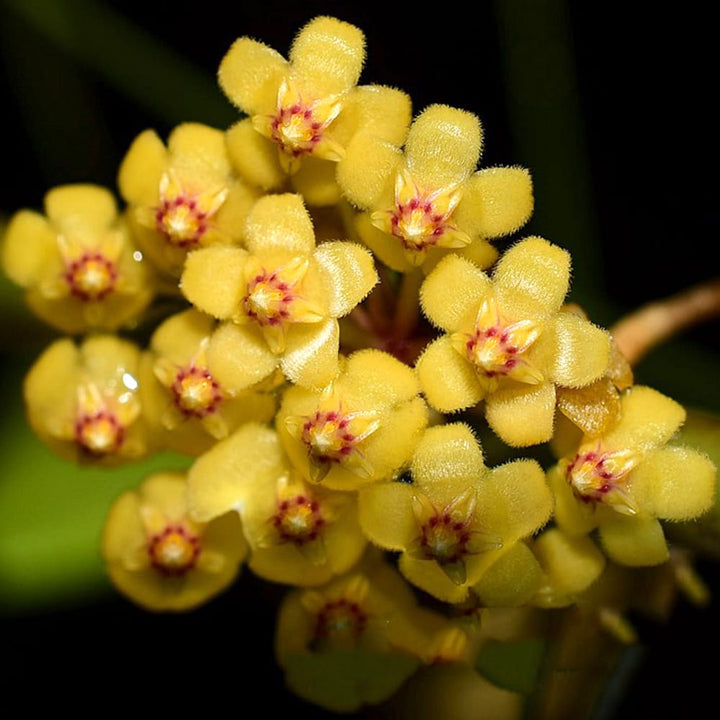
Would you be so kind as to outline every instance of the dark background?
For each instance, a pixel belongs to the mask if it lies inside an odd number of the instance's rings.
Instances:
[[[20,207],[40,207],[45,191],[56,184],[81,181],[114,186],[118,164],[134,136],[151,126],[164,137],[175,124],[189,119],[225,127],[238,116],[213,83],[218,63],[235,38],[249,34],[285,54],[296,31],[316,14],[330,14],[358,25],[366,33],[368,58],[361,82],[393,85],[410,93],[416,113],[429,103],[447,103],[476,113],[484,124],[485,146],[481,166],[521,164],[533,173],[537,210],[523,233],[537,233],[570,250],[574,261],[573,297],[582,303],[595,321],[606,327],[637,306],[717,276],[717,113],[712,103],[717,84],[715,23],[705,5],[695,4],[627,13],[628,3],[557,0],[474,2],[471,12],[453,4],[326,2],[121,2],[0,0],[0,86],[3,116],[0,212],[6,217]],[[54,678],[64,685],[64,701],[86,706],[85,691],[93,686],[107,698],[131,698],[139,687],[177,709],[185,699],[246,714],[255,695],[267,710],[321,718],[324,714],[287,696],[272,657],[270,636],[279,590],[246,576],[238,587],[197,613],[180,617],[151,617],[117,598],[12,617],[2,625],[12,630],[10,678]],[[693,703],[713,702],[718,609],[701,610],[681,601],[670,625],[644,628],[644,659],[611,718],[676,718]],[[653,353],[637,369],[637,378],[691,406],[720,413],[717,321],[690,330]],[[7,363],[28,363],[48,339],[44,328],[11,315],[3,316],[3,357]],[[716,564],[702,561],[700,567],[716,596],[720,590]]]

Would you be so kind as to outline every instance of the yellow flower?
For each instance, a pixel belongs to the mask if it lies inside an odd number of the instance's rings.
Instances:
[[[376,85],[357,86],[365,57],[365,36],[357,27],[332,17],[320,16],[307,23],[295,36],[287,59],[267,45],[247,37],[237,39],[221,61],[218,75],[221,88],[232,103],[246,116],[227,131],[229,153],[240,174],[253,184],[267,191],[291,189],[302,194],[309,206],[334,205],[341,198],[336,179],[336,168],[343,160],[346,145],[360,128],[390,142],[402,143],[410,122],[411,106],[409,97],[398,89]]]
[[[140,390],[144,415],[156,437],[158,445],[185,455],[198,456],[242,424],[249,421],[270,422],[277,408],[272,388],[253,388],[240,393],[229,392],[215,379],[213,371],[207,360],[207,347],[215,325],[215,319],[191,308],[168,317],[154,330],[148,350],[142,354],[140,370]]]
[[[446,256],[426,278],[421,288],[421,304],[426,317],[444,333],[428,345],[415,365],[427,402],[439,412],[450,413],[475,406],[482,402],[486,419],[497,435],[510,446],[526,446],[549,441],[553,435],[557,387],[580,388],[603,376],[610,361],[611,343],[609,333],[575,313],[563,311],[562,305],[568,291],[570,270],[570,253],[538,237],[530,237],[516,243],[503,254],[490,277],[466,259],[453,255]]]
[[[184,473],[164,472],[149,476],[136,489],[125,492],[114,502],[107,516],[102,539],[102,554],[110,579],[119,592],[138,605],[148,610],[163,612],[177,612],[189,610],[206,603],[226,589],[238,577],[247,549],[237,514],[230,513],[206,523],[198,523],[188,516],[186,502],[186,479]]]
[[[187,253],[191,250],[212,245],[241,243],[245,218],[259,194],[240,179],[232,169],[226,150],[224,132],[198,123],[184,123],[175,127],[169,135],[166,146],[154,130],[147,130],[139,134],[131,144],[119,168],[118,181],[120,192],[127,204],[127,216],[140,246],[157,268],[173,278],[179,277]]]
[[[419,394],[419,386],[412,369],[384,351],[364,348],[343,359],[339,374],[333,382],[323,389],[314,390],[295,386],[285,390],[276,419],[279,435],[294,465],[313,481],[332,489],[353,490],[369,483],[389,478],[403,469],[428,422],[427,406]]]
[[[482,268],[488,267],[497,259],[498,252],[487,240],[513,233],[529,219],[533,206],[532,184],[528,171],[518,167],[495,167],[476,170],[482,147],[481,123],[473,113],[444,105],[429,105],[413,122],[403,148],[368,132],[358,133],[348,147],[346,159],[337,172],[343,195],[361,211],[356,218],[359,235],[383,263],[400,272],[408,272],[421,265],[426,273],[445,254],[452,252],[466,256]]]
[[[181,291],[196,308],[223,321],[214,333],[207,350],[207,357],[219,381],[229,389],[240,391],[267,378],[279,368],[289,381],[305,386],[323,386],[335,376],[338,365],[339,333],[338,318],[347,315],[370,291],[378,280],[372,255],[358,244],[340,240],[316,243],[312,222],[300,195],[288,193],[263,197],[253,207],[247,222],[247,249],[234,246],[206,248],[189,253],[181,280]]]
[[[303,586],[324,584],[334,576],[345,572],[357,562],[367,543],[357,521],[356,499],[352,494],[335,492],[309,485],[289,462],[274,429],[258,423],[247,423],[198,458],[188,472],[188,504],[191,516],[201,521],[208,521],[229,511],[239,512],[250,547],[248,565],[255,574],[271,581]]]
[[[141,458],[154,449],[148,443],[147,431],[142,415],[138,389],[138,374],[141,350],[136,344],[112,335],[89,336],[78,345],[70,338],[57,339],[46,348],[31,367],[24,381],[24,397],[30,425],[39,438],[61,457],[82,464],[112,466]]]
[[[619,564],[638,566],[659,564],[669,557],[661,521],[684,521],[698,517],[711,507],[715,491],[716,469],[708,457],[693,448],[669,443],[685,419],[685,410],[678,403],[649,387],[635,385],[625,391],[621,398],[621,416],[617,423],[601,436],[586,436],[574,453],[562,458],[547,474],[556,499],[555,517],[558,525],[570,535],[582,535],[597,529],[604,552]]]
[[[412,620],[416,600],[409,586],[388,562],[371,553],[358,567],[318,588],[293,590],[283,600],[279,610],[275,636],[276,658],[284,671],[287,686],[301,698],[335,712],[352,712],[367,704],[374,705],[390,697],[421,664],[414,651],[418,644],[417,631]]]
[[[33,312],[46,323],[65,333],[78,334],[91,330],[114,331],[137,322],[155,295],[156,289],[153,274],[137,248],[125,222],[118,214],[117,204],[111,192],[103,187],[86,184],[56,186],[44,198],[44,214],[29,210],[21,210],[12,217],[6,231],[3,244],[2,265],[9,278],[26,291],[26,302]]]
[[[383,549],[400,553],[399,569],[411,583],[443,602],[460,603],[467,599],[471,588],[479,582],[485,573],[520,541],[538,531],[551,518],[552,498],[541,466],[535,460],[516,460],[492,469],[485,466],[482,450],[468,425],[461,423],[450,423],[427,428],[410,462],[410,481],[377,483],[359,491],[360,524],[370,540]],[[505,585],[522,583],[523,563],[516,563],[520,573],[505,573]]]

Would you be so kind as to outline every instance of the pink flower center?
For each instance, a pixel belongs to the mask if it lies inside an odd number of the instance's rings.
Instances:
[[[467,552],[467,547],[471,534],[466,521],[459,521],[446,512],[442,512],[430,517],[421,527],[420,547],[428,559],[435,559],[440,565],[460,562]]]
[[[320,503],[304,495],[299,495],[294,498],[282,500],[278,504],[278,509],[272,520],[274,526],[283,542],[290,542],[300,545],[313,541],[318,537],[325,523],[321,513]]]
[[[584,502],[593,503],[600,502],[613,507],[616,511],[627,514],[634,514],[636,509],[631,497],[627,494],[625,486],[627,477],[637,462],[637,456],[629,450],[610,451],[604,450],[597,442],[593,448],[581,448],[574,458],[566,464],[566,478],[578,498]]]
[[[279,107],[270,124],[271,138],[286,154],[296,157],[313,153],[317,145],[321,140],[325,125],[323,121],[316,117],[312,109],[299,103],[295,103],[286,107]]]
[[[301,440],[307,445],[313,459],[319,462],[341,462],[348,457],[355,447],[358,438],[350,431],[351,419],[336,410],[325,411],[319,409],[307,419],[302,428]]]
[[[219,385],[213,378],[207,369],[192,365],[179,371],[171,387],[176,405],[180,412],[187,416],[202,418],[216,411],[223,398],[223,394]]]
[[[361,636],[366,627],[368,619],[367,614],[358,603],[343,597],[338,599],[328,601],[318,612],[316,616],[314,635],[317,640],[335,636],[356,639]]]
[[[248,291],[242,302],[243,308],[247,316],[253,319],[261,326],[274,326],[292,320],[290,306],[294,298],[292,285],[283,278],[277,270],[270,273],[264,272],[258,274],[248,282]]]
[[[169,524],[161,532],[154,535],[149,539],[148,550],[152,566],[163,575],[176,576],[182,576],[194,566],[200,552],[200,538],[181,524]]]
[[[487,377],[494,377],[500,375],[507,375],[517,366],[519,349],[511,341],[508,332],[500,326],[494,326],[487,328],[476,328],[466,343],[466,350],[468,355],[473,361],[477,368]]]
[[[171,245],[181,248],[185,248],[197,246],[208,227],[208,213],[201,209],[196,198],[182,194],[168,198],[163,196],[160,205],[156,208],[155,215],[156,226],[158,231],[163,234]]]
[[[125,429],[114,414],[106,409],[88,413],[80,413],[76,419],[74,433],[76,443],[88,454],[94,456],[103,456],[117,452],[123,444],[125,437]]]
[[[436,209],[433,202],[421,196],[416,196],[405,202],[398,201],[390,216],[390,229],[392,234],[400,239],[404,248],[410,250],[416,250],[428,248],[436,245],[448,228],[447,215],[440,212]]]
[[[72,295],[77,297],[84,301],[95,301],[102,300],[114,290],[118,275],[116,264],[101,253],[96,251],[86,251],[78,258],[66,263],[63,278],[67,284]]]

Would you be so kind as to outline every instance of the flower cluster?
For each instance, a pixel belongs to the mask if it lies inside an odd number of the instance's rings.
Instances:
[[[484,136],[479,118],[463,109],[437,104],[415,111],[407,92],[359,81],[366,53],[363,31],[334,17],[320,16],[299,30],[287,57],[254,39],[239,37],[219,64],[219,88],[240,113],[237,122],[221,130],[192,122],[176,127],[165,142],[151,129],[132,141],[118,171],[118,190],[72,184],[48,191],[43,211],[21,210],[12,218],[4,238],[2,266],[8,277],[25,290],[29,308],[62,335],[43,352],[26,375],[24,394],[30,426],[46,444],[70,462],[116,467],[167,450],[189,457],[189,469],[151,475],[117,499],[107,519],[101,547],[111,582],[131,601],[151,611],[186,611],[209,602],[247,570],[289,589],[278,615],[276,654],[291,689],[311,702],[342,712],[388,699],[421,665],[473,661],[485,637],[469,619],[490,608],[554,608],[572,605],[613,566],[657,566],[670,558],[663,523],[700,517],[712,504],[717,469],[705,454],[673,440],[686,415],[681,404],[635,381],[609,333],[570,303],[571,257],[566,250],[539,236],[516,237],[534,210],[530,172],[518,166],[479,168]],[[480,437],[487,430],[516,454],[496,466],[487,460]],[[544,444],[555,456],[546,468],[528,450]]]

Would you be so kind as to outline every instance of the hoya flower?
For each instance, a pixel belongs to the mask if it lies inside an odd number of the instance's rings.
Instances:
[[[559,526],[570,535],[584,535],[597,529],[604,552],[617,563],[634,566],[655,565],[668,559],[668,549],[661,521],[685,521],[698,517],[711,507],[715,490],[716,468],[708,457],[692,447],[669,443],[684,421],[686,414],[682,405],[649,387],[635,384],[622,394],[620,420],[602,436],[586,436],[574,453],[562,458],[547,474],[555,496],[555,518]]]
[[[279,369],[290,382],[305,386],[322,386],[333,378],[338,369],[339,318],[349,313],[370,291],[378,280],[372,255],[362,245],[342,240],[316,243],[312,221],[300,195],[288,193],[266,196],[257,201],[249,215],[246,228],[246,247],[226,246],[199,249],[189,254],[181,280],[181,291],[196,308],[222,321],[209,343],[207,357],[219,382],[237,392],[268,378]]]
[[[157,268],[172,278],[179,278],[187,252],[196,248],[219,244],[224,245],[241,242],[245,218],[258,193],[241,180],[232,169],[226,150],[224,132],[199,123],[183,123],[173,129],[165,144],[154,130],[145,130],[134,139],[120,165],[118,179],[120,192],[127,204],[127,215],[138,243]]]
[[[37,359],[25,377],[23,390],[29,424],[40,439],[61,457],[80,464],[113,466],[141,458],[154,449],[148,442],[147,430],[142,415],[138,384],[141,349],[135,344],[112,335],[92,335],[77,345],[71,338],[61,338],[50,344]]]
[[[510,234],[526,223],[533,210],[532,184],[528,171],[519,167],[496,167],[477,169],[482,147],[482,130],[478,118],[467,111],[439,104],[434,104],[427,107],[412,123],[404,146],[394,145],[371,133],[358,133],[348,148],[346,159],[339,169],[338,178],[345,197],[361,211],[357,218],[357,229],[360,236],[382,262],[397,271],[408,272],[421,265],[426,272],[445,254],[451,251],[466,256],[482,268],[488,267],[496,260],[498,252],[487,240]]]
[[[342,358],[341,368],[335,380],[323,389],[315,390],[294,386],[285,390],[276,419],[278,433],[293,464],[312,481],[333,489],[351,491],[370,483],[390,478],[405,467],[428,421],[427,405],[419,394],[419,385],[412,369],[384,351],[367,348]]]
[[[193,308],[169,316],[158,326],[151,337],[149,347],[141,357],[140,388],[144,416],[156,436],[158,445],[182,454],[196,456],[209,449],[217,440],[225,437],[242,423],[250,421],[269,422],[275,413],[276,403],[272,388],[254,388],[238,393],[227,390],[215,379],[213,371],[207,360],[207,347],[215,325],[215,319]]]
[[[360,128],[392,143],[402,143],[410,123],[411,105],[408,95],[396,89],[375,85],[357,86],[365,58],[365,36],[359,28],[335,18],[320,16],[308,22],[295,36],[287,59],[263,43],[247,37],[237,39],[221,61],[218,74],[220,86],[227,97],[245,116],[227,131],[229,155],[242,176],[265,191],[293,190],[303,195],[310,206],[333,205],[341,199],[335,173],[348,143]]]
[[[528,237],[506,250],[490,276],[466,259],[455,255],[446,256],[426,278],[421,288],[421,304],[426,317],[444,333],[428,345],[415,366],[428,404],[440,412],[449,413],[483,404],[482,409],[490,426],[503,441],[512,446],[525,446],[542,443],[552,439],[558,387],[581,388],[604,375],[610,359],[611,343],[609,333],[575,313],[563,311],[562,306],[569,289],[570,257],[568,252],[539,237]]]
[[[443,602],[460,603],[468,598],[470,590],[503,555],[512,551],[514,544],[533,535],[549,520],[552,510],[552,497],[539,462],[528,459],[515,460],[494,468],[485,466],[482,449],[469,426],[461,422],[428,427],[417,447],[410,462],[410,481],[377,483],[359,491],[360,523],[368,538],[380,548],[399,553],[399,570],[413,584]],[[505,585],[522,584],[525,564],[520,562],[515,565],[518,572],[505,572]]]
[[[418,644],[417,631],[412,620],[416,600],[409,586],[391,565],[378,556],[370,554],[358,567],[318,588],[294,589],[283,600],[279,609],[275,635],[275,650],[278,663],[284,671],[287,686],[300,697],[334,712],[352,712],[366,705],[374,705],[392,696],[421,664],[414,650]]]
[[[206,603],[228,588],[239,574],[247,549],[237,513],[230,513],[201,524],[188,516],[186,501],[186,478],[183,472],[162,472],[148,476],[137,488],[121,494],[110,508],[103,531],[101,550],[111,582],[127,599],[148,610],[162,612],[177,612],[186,611]]]
[[[188,503],[191,516],[201,521],[208,521],[229,511],[239,512],[250,549],[248,564],[255,574],[271,581],[301,586],[322,584],[351,568],[358,560],[367,543],[357,521],[356,500],[352,494],[334,492],[308,484],[290,463],[273,428],[257,423],[247,423],[198,458],[188,472]]]
[[[111,192],[103,187],[87,184],[73,184],[52,188],[44,197],[44,214],[31,210],[20,210],[10,220],[3,241],[2,265],[9,278],[24,289],[27,304],[38,317],[56,329],[69,334],[79,334],[88,331],[114,331],[137,322],[155,295],[156,288],[150,267],[139,252],[126,224],[119,215],[116,201]]]

